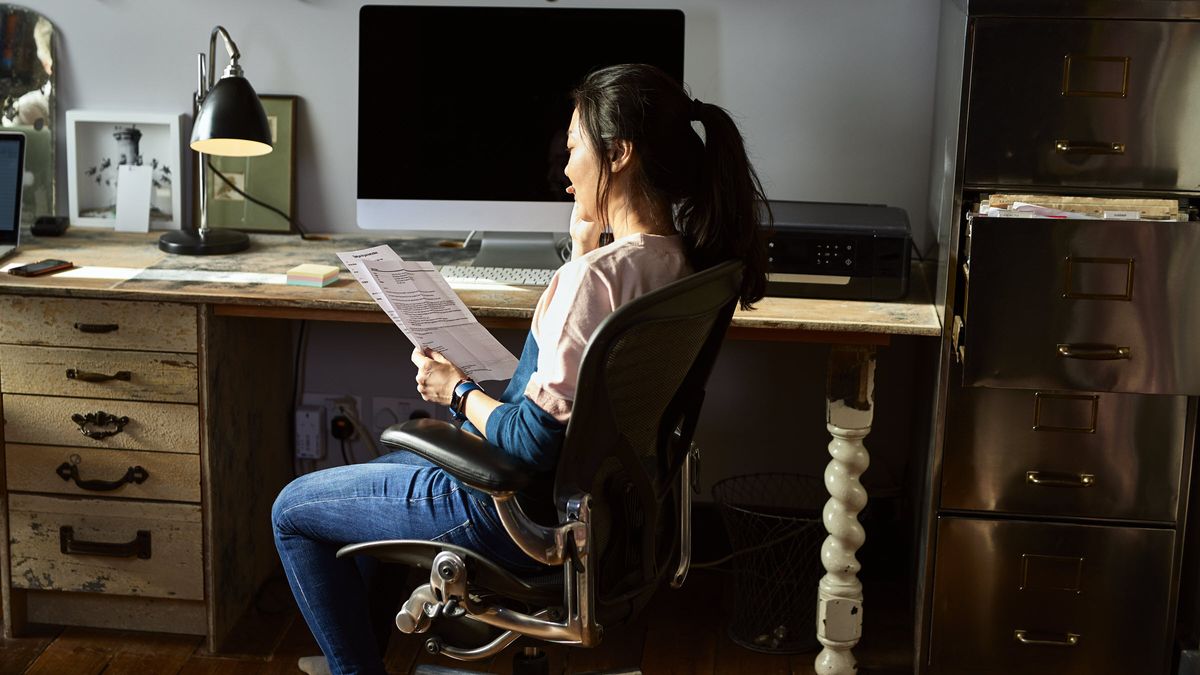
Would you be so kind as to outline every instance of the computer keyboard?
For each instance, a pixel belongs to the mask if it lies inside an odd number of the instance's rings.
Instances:
[[[438,267],[439,271],[449,283],[491,283],[511,285],[538,286],[544,286],[548,285],[556,269],[538,268],[480,267],[461,265],[445,265]]]

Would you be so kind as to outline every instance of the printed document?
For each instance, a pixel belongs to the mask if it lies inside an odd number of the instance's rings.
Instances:
[[[515,371],[518,360],[479,323],[450,287],[431,262],[405,262],[387,245],[380,246],[337,254],[350,272],[416,347],[438,352],[472,378],[480,381],[510,379]]]

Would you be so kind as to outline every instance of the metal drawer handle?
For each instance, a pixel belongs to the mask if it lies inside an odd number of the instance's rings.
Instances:
[[[131,420],[126,416],[118,417],[102,411],[84,414],[78,413],[72,415],[71,420],[77,424],[81,433],[90,438],[99,440],[110,437],[122,432],[124,427]],[[89,425],[98,427],[115,426],[114,430],[98,430],[89,428]]]
[[[74,328],[85,333],[107,333],[116,331],[120,328],[118,324],[102,324],[80,323],[74,323]]]
[[[1075,344],[1057,344],[1057,354],[1062,357],[1089,360],[1118,360],[1131,358],[1131,351],[1129,347],[1108,344],[1090,343],[1079,343]]]
[[[131,381],[132,373],[129,371],[119,371],[111,375],[80,370],[74,368],[66,369],[66,378],[76,380],[87,382],[104,382],[114,380]]]
[[[1086,473],[1072,474],[1062,474],[1032,470],[1026,472],[1026,482],[1030,484],[1057,487],[1083,488],[1095,486],[1095,475]]]
[[[1014,638],[1022,644],[1064,647],[1073,647],[1078,645],[1080,635],[1073,633],[1065,633],[1061,639],[1033,639],[1028,637],[1027,631],[1019,629],[1014,630]]]
[[[1096,142],[1061,140],[1055,140],[1055,152],[1062,153],[1100,154],[1115,155],[1121,155],[1125,154],[1126,147],[1124,143],[1114,142]]]
[[[124,558],[135,557],[145,559],[151,559],[151,531],[138,530],[134,539],[126,543],[116,543],[94,542],[75,540],[72,526],[60,526],[60,549],[63,554],[74,555],[89,555]]]
[[[78,466],[69,462],[65,462],[56,469],[56,473],[65,481],[73,480],[79,488],[92,491],[110,491],[115,490],[127,483],[141,484],[148,479],[149,474],[141,465],[129,467],[125,475],[116,481],[105,481],[96,479],[88,480],[81,480],[79,475]]]

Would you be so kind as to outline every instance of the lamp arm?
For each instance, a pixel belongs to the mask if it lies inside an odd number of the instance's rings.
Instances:
[[[218,25],[213,28],[210,37],[210,43],[208,53],[208,64],[206,80],[203,74],[201,91],[206,93],[215,84],[215,54],[218,35],[222,37],[231,61],[230,65],[225,74],[241,75],[241,70],[238,62],[241,53],[227,31],[223,26]]]

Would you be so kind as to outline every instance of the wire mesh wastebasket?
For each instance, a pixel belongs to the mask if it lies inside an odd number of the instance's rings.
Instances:
[[[759,473],[723,479],[714,485],[713,492],[731,541],[734,590],[733,614],[728,626],[728,634],[735,643],[753,650],[774,653],[794,653],[812,650],[819,646],[815,637],[815,618],[818,582],[824,571],[820,561],[820,548],[826,535],[821,518],[821,511],[828,496],[821,480],[810,476],[782,473]]]

